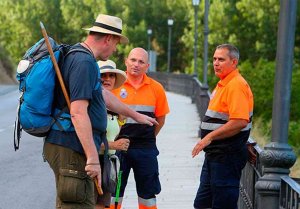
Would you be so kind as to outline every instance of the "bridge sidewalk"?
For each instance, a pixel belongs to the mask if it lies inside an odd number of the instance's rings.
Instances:
[[[197,135],[200,122],[197,111],[196,106],[192,104],[190,98],[173,93],[167,92],[168,101],[171,110],[166,119],[166,122],[157,139],[158,148],[160,152],[159,157],[160,175],[162,190],[158,196],[157,203],[159,209],[193,209],[193,202],[199,183],[199,177],[204,157],[203,153],[193,159],[191,156],[191,152],[193,147],[197,141]],[[132,171],[126,189],[123,204],[123,209],[137,209],[137,197],[135,188],[135,184]]]

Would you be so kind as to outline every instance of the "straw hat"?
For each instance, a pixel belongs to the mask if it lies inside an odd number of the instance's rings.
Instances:
[[[117,69],[116,68],[116,64],[112,60],[109,60],[105,61],[99,61],[97,62],[100,69],[100,73],[114,73],[116,74],[116,78],[114,87],[113,89],[119,88],[122,84],[126,81],[127,77],[125,72],[121,70]]]
[[[124,44],[129,42],[128,38],[121,34],[122,32],[122,20],[119,18],[118,17],[101,14],[99,14],[93,26],[89,28],[84,28],[84,30],[102,33],[107,34],[111,34],[115,35],[120,36],[120,43]]]

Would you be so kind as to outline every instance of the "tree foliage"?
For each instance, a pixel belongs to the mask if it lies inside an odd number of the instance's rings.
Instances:
[[[39,24],[41,20],[45,25],[49,35],[59,42],[72,44],[82,41],[87,32],[81,28],[90,27],[99,13],[104,13],[120,17],[123,21],[123,33],[131,40],[127,46],[119,46],[117,52],[112,58],[117,64],[120,69],[124,69],[124,58],[133,47],[142,47],[147,49],[147,29],[151,28],[153,32],[151,39],[151,48],[157,52],[157,67],[159,71],[166,71],[168,44],[168,27],[167,22],[168,18],[173,18],[171,53],[172,51],[171,71],[191,74],[193,70],[194,26],[195,22],[194,11],[191,0],[71,0],[0,0],[0,45],[3,49],[2,54],[3,60],[3,52],[7,53],[7,57],[11,57],[15,65],[29,46],[42,38]],[[268,125],[272,115],[272,110],[274,79],[276,65],[275,61],[277,44],[277,35],[280,6],[280,1],[276,0],[210,0],[209,19],[209,34],[208,38],[209,46],[208,81],[210,87],[214,86],[218,79],[214,75],[212,64],[212,57],[216,46],[222,43],[232,43],[239,48],[241,57],[240,62],[240,69],[242,73],[249,82],[253,90],[255,98],[255,115],[261,117]],[[293,76],[292,80],[290,137],[292,141],[299,137],[300,96],[300,6],[298,3],[295,43]],[[197,61],[199,80],[202,80],[204,37],[203,33],[204,25],[204,15],[205,1],[201,0],[198,10],[198,24]]]

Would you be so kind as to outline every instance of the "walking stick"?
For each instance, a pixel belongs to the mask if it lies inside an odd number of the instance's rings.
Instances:
[[[61,87],[63,92],[63,94],[67,103],[67,105],[70,111],[70,99],[65,86],[60,70],[53,52],[48,36],[45,28],[42,22],[40,22],[40,25],[43,36],[49,53],[57,76]],[[96,178],[94,180],[95,185],[100,196],[101,195],[103,194],[102,188],[98,185],[98,182]]]
[[[122,175],[123,171],[121,168],[118,174],[118,179],[116,191],[115,204],[115,209],[119,208],[118,207],[119,199],[121,184]],[[123,153],[121,153],[120,166],[122,169],[123,159]]]
[[[65,86],[60,70],[54,55],[49,39],[45,28],[42,22],[40,22],[40,25],[43,36],[49,53],[57,76],[65,98],[69,109],[70,111],[70,99]]]
[[[116,191],[115,200],[115,209],[118,209],[119,198],[121,185],[122,182],[121,182],[123,170],[122,167],[123,167],[124,155],[125,153],[126,155],[127,151],[121,151],[120,160],[120,170],[118,174],[118,179]],[[120,135],[115,139],[117,140],[121,138],[125,138],[129,139],[129,136],[127,135]]]

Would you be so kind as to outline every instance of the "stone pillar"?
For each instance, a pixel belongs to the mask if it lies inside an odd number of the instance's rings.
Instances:
[[[295,163],[296,157],[291,148],[287,143],[288,141],[288,128],[290,104],[292,69],[295,33],[296,16],[297,4],[297,0],[281,0],[277,45],[276,64],[276,71],[274,89],[274,94],[272,118],[272,139],[270,144],[266,145],[264,151],[261,152],[260,157],[263,167],[263,175],[257,182],[255,186],[258,193],[258,209],[275,209],[279,208],[280,177],[284,175],[288,175],[290,171],[289,170],[293,165]]]

